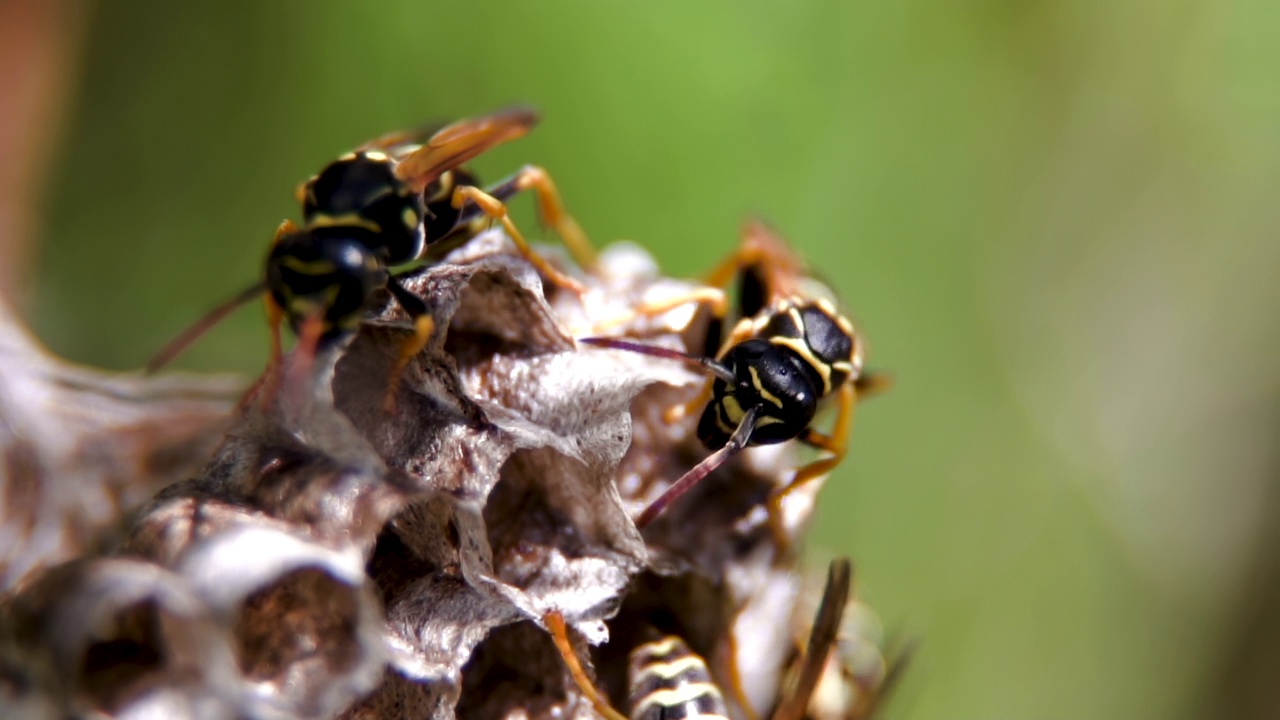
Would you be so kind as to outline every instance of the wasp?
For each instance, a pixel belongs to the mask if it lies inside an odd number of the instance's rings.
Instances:
[[[798,440],[828,455],[799,468],[789,483],[771,496],[771,520],[776,526],[782,501],[788,494],[829,472],[844,459],[857,396],[884,389],[888,381],[880,374],[864,373],[864,344],[850,321],[839,311],[830,291],[812,276],[775,230],[756,219],[745,223],[739,248],[709,274],[704,287],[634,309],[634,316],[653,316],[691,302],[710,303],[713,316],[707,344],[714,344],[727,311],[725,289],[737,278],[739,319],[714,355],[699,356],[611,337],[582,338],[582,343],[697,363],[713,377],[695,398],[667,413],[669,423],[702,408],[696,435],[712,453],[675,482],[636,517],[637,526],[644,528],[701,480],[745,447]],[[836,419],[829,435],[811,426],[820,406],[832,397],[837,405]]]
[[[705,660],[690,649],[680,637],[671,634],[640,645],[630,652],[628,667],[629,679],[628,703],[630,714],[624,715],[612,707],[587,674],[571,643],[563,616],[553,611],[543,619],[575,682],[597,711],[608,720],[680,720],[684,718],[704,717],[728,720],[729,716],[723,694],[712,678]],[[802,720],[837,637],[843,609],[848,599],[851,585],[851,564],[846,557],[831,562],[825,588],[795,680],[787,687],[770,720]]]
[[[509,217],[504,201],[520,191],[534,190],[542,220],[560,234],[574,258],[587,267],[594,257],[584,233],[565,209],[553,181],[541,167],[529,165],[485,191],[464,164],[492,147],[525,136],[539,120],[532,109],[517,107],[453,123],[437,130],[393,133],[366,144],[332,162],[298,188],[296,198],[302,207],[303,225],[287,220],[278,227],[265,262],[263,279],[214,309],[157,354],[147,366],[150,371],[167,364],[192,342],[237,307],[260,296],[264,298],[271,334],[271,368],[281,357],[280,327],[286,319],[304,347],[317,350],[349,338],[364,318],[376,292],[386,289],[413,321],[414,334],[403,344],[393,368],[386,403],[392,404],[399,375],[432,336],[436,327],[425,302],[402,286],[401,279],[424,269],[426,250],[449,238],[476,234],[483,224],[498,220],[522,254],[554,285],[580,293],[584,288],[533,251]]]

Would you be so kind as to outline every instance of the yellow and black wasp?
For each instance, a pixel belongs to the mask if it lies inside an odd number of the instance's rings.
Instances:
[[[624,715],[612,707],[587,674],[572,645],[563,616],[553,612],[545,616],[546,625],[576,684],[598,712],[608,720],[681,720],[700,717],[709,719],[728,720],[729,715],[721,688],[714,682],[704,659],[692,651],[681,638],[670,634],[642,644],[631,651],[628,666],[628,714]],[[770,720],[802,720],[834,644],[851,587],[851,565],[847,557],[831,562],[826,585],[798,671],[773,710]]]
[[[504,200],[523,190],[535,191],[542,220],[557,230],[576,259],[587,266],[593,260],[590,244],[573,218],[565,210],[553,182],[542,168],[530,165],[485,191],[463,164],[489,149],[527,134],[539,119],[533,110],[517,107],[453,123],[435,131],[395,133],[373,141],[335,160],[299,187],[296,196],[304,211],[302,227],[287,219],[278,228],[265,263],[263,279],[206,315],[154,357],[147,367],[153,370],[167,363],[233,309],[261,295],[265,301],[271,332],[271,367],[277,365],[281,352],[279,327],[286,318],[303,346],[314,350],[351,336],[363,319],[375,293],[385,287],[414,322],[414,335],[406,341],[394,366],[387,398],[391,403],[399,374],[434,333],[434,323],[425,302],[402,286],[400,279],[422,270],[426,249],[448,238],[477,232],[486,222],[500,221],[523,255],[555,285],[581,293],[583,287],[548,263],[531,249],[507,214]]]
[[[688,490],[735,454],[748,446],[774,444],[796,439],[828,454],[798,469],[790,482],[771,497],[771,510],[776,510],[786,495],[830,471],[843,460],[857,396],[885,386],[884,376],[863,373],[864,344],[851,323],[838,309],[829,290],[815,280],[774,229],[755,219],[745,224],[740,247],[708,276],[705,287],[637,309],[636,315],[656,315],[690,302],[711,302],[714,317],[708,345],[714,345],[727,307],[723,291],[737,278],[739,320],[714,356],[699,356],[610,337],[582,338],[581,343],[698,363],[714,378],[693,400],[668,414],[669,421],[703,408],[696,434],[712,453],[673,484],[635,519],[638,526],[647,526]],[[837,417],[829,435],[812,428],[812,423],[821,403],[834,396],[837,406]]]

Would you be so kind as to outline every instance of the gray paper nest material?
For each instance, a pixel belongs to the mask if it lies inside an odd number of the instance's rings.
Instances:
[[[0,303],[0,594],[20,586],[33,572],[84,553],[102,539],[98,536],[117,522],[123,512],[178,478],[197,471],[224,431],[239,384],[230,378],[198,378],[177,376],[145,378],[130,374],[101,372],[71,365],[51,356],[32,339],[7,308]]]
[[[692,436],[692,422],[666,426],[659,411],[693,392],[704,377],[677,363],[576,345],[575,340],[654,294],[678,292],[688,285],[660,277],[647,254],[629,245],[605,251],[584,299],[544,288],[533,270],[497,232],[482,235],[405,284],[428,301],[439,331],[402,377],[393,414],[382,406],[392,363],[409,329],[401,310],[389,304],[367,323],[348,346],[320,356],[303,376],[291,359],[272,405],[246,405],[203,470],[176,480],[139,511],[110,559],[87,560],[53,573],[10,602],[7,618],[37,618],[25,632],[0,635],[0,695],[39,717],[94,709],[124,717],[146,712],[163,687],[170,717],[433,717],[592,717],[594,713],[569,680],[539,620],[547,611],[560,610],[583,638],[600,644],[612,631],[617,641],[596,656],[602,680],[616,685],[616,667],[634,636],[619,623],[642,625],[654,611],[677,617],[695,649],[722,663],[728,634],[740,618],[790,612],[795,583],[765,527],[760,503],[793,468],[786,450],[751,451],[727,465],[642,537],[629,518],[705,453]],[[98,586],[88,580],[108,567],[140,597],[173,597],[217,639],[196,641],[191,633],[141,633],[124,621],[98,623],[78,634],[53,629]],[[136,666],[107,706],[80,669],[93,648],[118,641],[144,655],[178,659],[209,650],[212,664],[174,684],[169,660]],[[624,327],[633,336],[679,348],[700,347],[704,317],[691,306]],[[787,649],[776,640],[744,644],[767,652],[737,659],[751,677],[776,673]],[[178,622],[165,600],[153,600],[144,615],[163,628]],[[812,494],[796,498],[793,527],[799,532],[811,506]],[[750,703],[767,709],[773,690],[766,681]],[[124,568],[151,568],[147,581],[131,580]],[[13,670],[40,661],[45,675]],[[131,612],[110,606],[93,617]]]

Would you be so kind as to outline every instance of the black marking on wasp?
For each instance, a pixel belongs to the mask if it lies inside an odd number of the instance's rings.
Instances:
[[[689,489],[746,446],[781,443],[795,438],[830,455],[799,468],[790,482],[770,498],[770,517],[780,544],[785,543],[778,516],[784,496],[832,470],[843,459],[857,396],[884,387],[883,375],[863,375],[863,347],[852,323],[839,312],[826,289],[812,279],[785,243],[772,229],[757,220],[745,224],[741,246],[708,276],[707,286],[636,309],[636,316],[656,315],[689,302],[710,302],[716,319],[727,314],[723,290],[736,276],[740,282],[739,312],[754,311],[751,315],[741,317],[714,357],[701,357],[609,337],[584,338],[582,343],[698,363],[714,378],[691,402],[673,409],[669,421],[702,408],[696,434],[714,452],[680,478],[637,517],[637,526],[647,526]],[[831,434],[818,433],[811,425],[821,402],[834,396],[838,404],[838,412]]]
[[[608,720],[684,720],[688,718],[729,718],[721,688],[713,680],[704,659],[692,651],[681,638],[671,635],[639,645],[630,654],[628,666],[630,685],[628,693],[629,715],[624,715],[612,707],[588,675],[572,645],[564,619],[558,612],[546,615],[544,621],[574,681],[596,710]],[[843,610],[849,596],[852,570],[849,560],[841,557],[831,563],[827,582],[794,683],[785,688],[770,720],[801,720],[835,643]]]
[[[362,321],[376,291],[386,288],[414,322],[414,334],[403,346],[393,370],[387,397],[391,402],[399,374],[434,333],[434,323],[424,302],[402,286],[398,278],[419,271],[427,248],[450,237],[476,234],[486,222],[500,221],[520,250],[553,284],[579,292],[582,287],[534,253],[507,215],[504,200],[524,190],[534,190],[543,220],[557,230],[578,260],[586,265],[593,261],[590,245],[572,217],[566,213],[551,178],[540,167],[528,166],[486,191],[476,187],[477,179],[460,165],[495,146],[526,135],[538,121],[535,112],[525,108],[511,108],[476,118],[462,120],[435,131],[399,133],[383,137],[335,160],[299,187],[296,196],[303,209],[303,226],[286,221],[278,228],[265,264],[264,279],[212,311],[155,356],[148,366],[151,371],[165,364],[238,305],[264,294],[272,336],[272,368],[281,356],[279,327],[285,319],[308,347],[322,348],[349,337]],[[420,265],[396,274],[391,268],[413,263]]]

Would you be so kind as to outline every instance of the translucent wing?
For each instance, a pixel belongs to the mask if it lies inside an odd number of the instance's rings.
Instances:
[[[801,663],[799,676],[795,685],[782,701],[773,716],[772,720],[802,720],[812,695],[822,674],[828,656],[836,640],[851,588],[852,568],[848,558],[839,558],[831,562],[826,586]]]
[[[459,166],[498,145],[525,136],[536,124],[539,116],[530,108],[521,106],[509,108],[479,117],[460,120],[437,131],[422,146],[402,159],[396,167],[397,176],[416,190],[421,190],[445,172]]]

